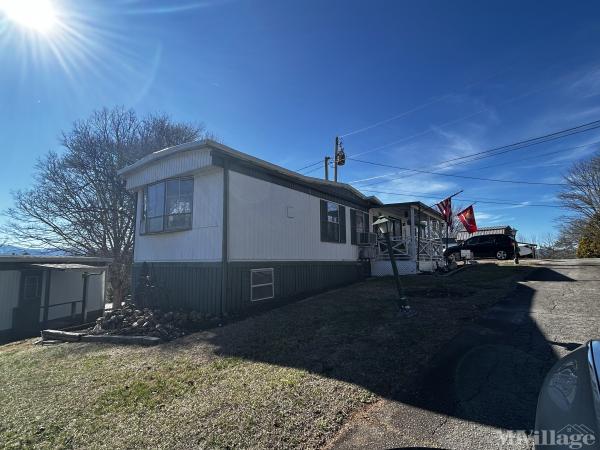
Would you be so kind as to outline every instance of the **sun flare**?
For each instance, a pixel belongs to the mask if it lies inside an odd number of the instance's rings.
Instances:
[[[34,31],[45,34],[51,32],[57,23],[57,16],[55,8],[51,0],[0,0],[0,14],[4,14],[11,21],[21,26]]]

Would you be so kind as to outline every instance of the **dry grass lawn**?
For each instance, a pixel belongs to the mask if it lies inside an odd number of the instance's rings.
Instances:
[[[318,448],[339,429],[348,416],[366,404],[408,388],[433,355],[482,310],[503,297],[530,268],[488,264],[464,270],[451,277],[416,276],[404,278],[417,318],[400,319],[392,302],[395,287],[391,278],[369,281],[306,299],[220,328],[213,329],[152,348],[141,348],[79,343],[40,347],[31,345],[32,340],[0,346],[0,446],[7,448],[87,448],[91,449],[152,448]]]

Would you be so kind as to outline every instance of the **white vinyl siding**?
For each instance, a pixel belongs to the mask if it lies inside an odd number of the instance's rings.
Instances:
[[[192,223],[190,229],[173,233],[142,234],[140,229],[136,234],[134,257],[134,261],[138,262],[145,261],[173,261],[197,261],[212,262],[221,260],[222,238],[223,190],[223,170],[219,168],[214,168],[210,170],[202,171],[194,176],[192,216]],[[138,193],[138,204],[142,204],[142,192],[141,189]],[[141,207],[138,216],[138,224],[141,220],[142,214]]]
[[[229,253],[231,261],[307,261],[311,260],[330,261],[356,261],[358,257],[358,248],[350,244],[349,239],[344,243],[321,242],[320,209],[321,198],[232,171],[230,175],[229,204]],[[344,207],[346,228],[349,223],[349,208]]]
[[[190,173],[209,166],[212,164],[212,157],[209,149],[201,149],[181,152],[156,161],[131,173],[126,175],[126,186],[128,190],[138,189],[151,184],[165,179],[179,176]]]
[[[70,316],[72,307],[71,304],[60,305],[64,303],[76,301],[75,311],[76,315],[81,313],[83,293],[83,270],[52,270],[50,281],[51,279],[48,315],[48,320],[57,319]],[[105,274],[100,275],[93,275],[88,277],[88,294],[86,308],[88,312],[104,309],[104,286]],[[43,307],[44,304],[45,289],[43,290],[41,303]],[[44,288],[46,280],[46,274],[44,274]],[[40,318],[42,321],[43,314]]]

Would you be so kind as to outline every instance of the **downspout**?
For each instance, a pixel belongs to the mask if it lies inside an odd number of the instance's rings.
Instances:
[[[221,291],[220,314],[220,319],[222,320],[224,316],[225,306],[227,299],[228,269],[228,238],[229,232],[228,228],[229,210],[229,162],[226,156],[223,160],[223,207],[222,230],[222,269]]]

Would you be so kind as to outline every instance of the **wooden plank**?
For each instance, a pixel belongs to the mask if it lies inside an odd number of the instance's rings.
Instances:
[[[65,331],[47,329],[49,330],[42,330],[41,335],[44,340],[59,340],[67,342],[75,342],[80,341],[84,333],[69,332]]]

